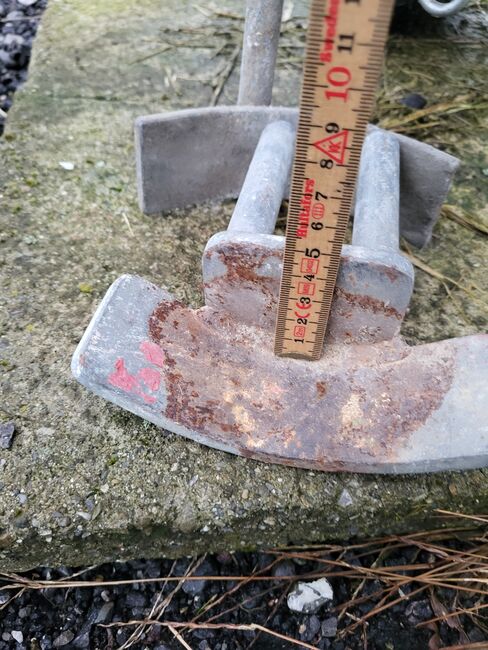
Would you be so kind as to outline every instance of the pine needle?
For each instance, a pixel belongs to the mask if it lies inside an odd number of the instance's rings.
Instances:
[[[442,209],[442,216],[448,218],[472,231],[480,233],[484,235],[488,235],[488,226],[476,220],[466,212],[457,206],[445,204]]]
[[[187,627],[191,629],[211,629],[215,630],[224,629],[238,631],[257,631],[262,632],[284,641],[312,650],[316,650],[316,646],[313,646],[303,641],[298,640],[270,629],[262,625],[254,623],[248,624],[214,623],[194,623],[186,622],[149,620],[147,621],[134,620],[126,623],[119,622],[107,624],[101,624],[100,627],[122,627],[144,623],[162,626],[174,630],[178,628]]]
[[[167,626],[166,626],[169,630],[175,637],[186,650],[192,650],[192,649],[182,637],[179,633],[174,627],[174,626],[168,624]]]
[[[400,118],[386,118],[380,122],[380,127],[387,129],[395,129],[398,127],[406,125],[426,117],[439,114],[445,115],[464,111],[485,108],[488,104],[478,104],[464,103],[458,100],[454,101],[441,103],[422,109],[416,111]]]

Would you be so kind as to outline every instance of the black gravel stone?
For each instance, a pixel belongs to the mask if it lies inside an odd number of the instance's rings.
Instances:
[[[427,103],[427,99],[420,94],[416,93],[410,93],[404,97],[400,101],[400,103],[410,108],[415,109],[421,109],[425,107]]]
[[[1,0],[0,6],[0,135],[4,132],[5,114],[11,107],[13,94],[25,80],[33,42],[36,34],[41,16],[47,4],[47,0],[37,0],[30,4],[17,0]]]
[[[10,449],[12,445],[15,432],[15,426],[13,422],[0,423],[0,448],[5,449]]]
[[[329,617],[324,620],[321,625],[321,631],[323,636],[327,638],[331,638],[335,637],[337,633],[338,621],[337,617],[333,616],[334,617]]]
[[[302,632],[301,637],[304,641],[311,642],[316,636],[321,628],[321,622],[317,615],[312,615],[306,620],[305,625],[305,630]]]
[[[182,589],[187,595],[194,596],[201,594],[205,589],[207,584],[207,580],[189,580],[184,582]],[[206,560],[194,571],[194,575],[199,576],[212,575],[214,571],[213,566],[210,562]]]
[[[127,607],[132,608],[138,607],[143,608],[146,604],[146,597],[142,593],[135,591],[131,591],[126,595],[125,599],[125,603]]]
[[[289,560],[284,560],[286,561],[281,562],[274,567],[272,573],[276,577],[292,576],[296,574],[296,566],[293,562]]]
[[[413,625],[417,625],[420,622],[428,619],[432,617],[433,615],[432,609],[428,600],[420,600],[409,603],[405,609],[405,615],[409,623]]]
[[[67,646],[74,638],[74,634],[71,630],[67,630],[63,632],[53,640],[53,647],[58,648]]]

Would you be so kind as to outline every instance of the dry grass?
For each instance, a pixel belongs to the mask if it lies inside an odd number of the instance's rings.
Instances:
[[[109,588],[113,586],[152,582],[161,583],[160,591],[150,612],[144,620],[132,620],[108,624],[103,627],[133,627],[132,636],[120,647],[125,650],[135,645],[152,626],[164,626],[186,648],[190,647],[187,634],[196,629],[222,629],[256,633],[248,648],[253,645],[258,635],[268,635],[305,648],[314,648],[310,644],[289,637],[269,627],[268,623],[284,600],[292,584],[297,581],[325,577],[331,580],[345,580],[350,583],[349,601],[335,604],[332,610],[343,624],[337,638],[345,638],[358,630],[362,631],[366,643],[368,627],[376,616],[398,604],[421,594],[430,601],[434,617],[418,625],[431,631],[430,650],[441,648],[439,625],[443,622],[458,633],[460,646],[450,647],[477,648],[486,646],[471,643],[462,626],[468,619],[488,635],[488,628],[483,613],[488,606],[488,516],[454,513],[438,510],[438,514],[447,526],[451,521],[457,526],[433,531],[424,531],[402,536],[389,536],[348,545],[331,544],[281,548],[268,551],[273,559],[262,569],[256,569],[247,575],[221,575],[199,576],[192,575],[205,558],[193,560],[184,576],[172,576],[174,565],[167,576],[129,580],[106,581],[82,579],[86,569],[62,580],[39,580],[11,573],[0,573],[1,591],[12,592],[11,601],[27,590],[39,590],[83,588]],[[169,604],[185,581],[190,579],[235,584],[219,596],[215,595],[189,620],[168,620],[163,616]],[[251,621],[236,624],[228,621],[229,615],[257,596],[266,600],[270,611],[265,626]],[[300,575],[272,576],[273,567],[284,560],[291,559],[315,568]],[[263,583],[263,590],[257,595],[239,598],[239,592],[249,583]],[[388,559],[408,552],[411,559],[408,564],[390,564]],[[370,603],[371,607],[366,614],[360,615],[356,606]],[[373,582],[375,586],[373,592],[366,587]],[[168,591],[171,582],[175,586]]]
[[[447,204],[445,204],[442,208],[441,216],[445,217],[474,232],[485,236],[488,235],[488,226],[475,218],[467,212],[458,206]]]

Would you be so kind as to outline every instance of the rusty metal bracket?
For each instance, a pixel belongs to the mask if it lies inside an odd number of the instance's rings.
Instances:
[[[398,250],[399,212],[399,144],[394,137],[377,130],[368,136],[362,157],[352,245],[344,247],[325,353],[320,361],[313,363],[273,356],[272,342],[284,243],[284,238],[271,234],[288,177],[293,137],[287,120],[269,125],[263,132],[228,230],[211,238],[202,257],[206,306],[195,312],[173,298],[168,292],[136,276],[123,276],[113,284],[96,313],[73,358],[72,371],[80,382],[97,394],[166,429],[218,449],[261,460],[323,470],[394,473],[418,472],[479,467],[488,464],[488,428],[483,406],[488,396],[487,370],[488,336],[478,335],[409,348],[398,334],[412,292],[413,268]]]
[[[137,276],[122,276],[110,287],[73,356],[72,370],[76,378],[91,391],[161,427],[213,447],[260,460],[324,470],[397,473],[481,467],[488,463],[488,428],[485,405],[488,399],[488,337],[481,335],[410,347],[398,336],[413,288],[413,267],[398,251],[399,233],[420,247],[427,243],[458,162],[455,158],[408,138],[371,127],[361,159],[352,244],[344,246],[324,356],[315,363],[274,356],[272,342],[285,238],[273,234],[279,206],[288,191],[297,110],[265,105],[270,103],[283,0],[248,0],[238,106],[197,109],[139,118],[136,122],[136,157],[140,203],[144,212],[157,213],[198,202],[240,196],[228,229],[210,238],[203,256],[205,307],[191,310],[164,290]]]

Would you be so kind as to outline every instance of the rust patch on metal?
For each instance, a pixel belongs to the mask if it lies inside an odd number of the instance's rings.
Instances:
[[[392,283],[395,282],[403,275],[397,268],[385,265],[381,267],[382,272]]]
[[[205,253],[208,259],[216,254],[226,269],[224,275],[214,278],[205,285],[207,304],[219,304],[232,310],[231,304],[237,300],[234,306],[237,311],[242,308],[243,313],[238,315],[244,318],[249,314],[249,321],[262,325],[274,321],[279,289],[279,278],[263,275],[262,270],[263,265],[282,259],[283,252],[279,250],[274,250],[246,242],[226,242]],[[236,298],[238,291],[240,296]]]
[[[357,306],[366,311],[374,312],[375,314],[382,313],[389,317],[392,317],[400,321],[403,321],[403,315],[391,306],[387,306],[383,301],[374,298],[370,296],[350,293],[341,288],[336,286],[335,291],[335,295],[352,306]]]
[[[280,260],[283,258],[283,250],[272,250],[258,245],[245,242],[234,243],[230,242],[218,250],[218,254],[221,260],[226,266],[226,279],[230,282],[239,282],[244,281],[256,283],[272,279],[256,272],[256,270],[273,257]]]
[[[325,396],[327,389],[326,385],[323,381],[320,381],[316,382],[317,395],[321,398]]]
[[[148,325],[150,338],[164,349],[165,364],[163,371],[167,394],[165,417],[196,432],[204,432],[212,429],[221,431],[226,434],[239,434],[234,424],[218,416],[221,399],[204,396],[213,372],[213,368],[218,356],[218,343],[211,356],[203,357],[199,354],[200,348],[207,348],[207,354],[211,351],[208,345],[211,341],[211,332],[207,331],[207,325],[182,303],[177,301],[164,301],[158,305],[150,316]],[[176,337],[180,339],[178,344],[172,344]]]
[[[426,346],[411,348],[395,343],[372,345],[343,345],[329,347],[324,358],[314,363],[279,358],[248,328],[231,319],[220,322],[220,312],[206,307],[196,312],[175,301],[164,301],[156,307],[149,320],[149,337],[163,349],[165,362],[161,370],[167,394],[165,416],[212,445],[233,451],[243,456],[290,465],[327,470],[363,470],[396,460],[414,432],[439,408],[453,378],[454,358],[447,345],[444,352],[436,346],[435,353]]]
[[[159,303],[152,313],[149,319],[149,332],[152,340],[157,343],[160,339],[168,317],[178,310],[188,310],[184,303],[175,300],[173,301],[163,301]],[[175,319],[173,321],[173,325],[176,329],[179,324],[179,320]]]

